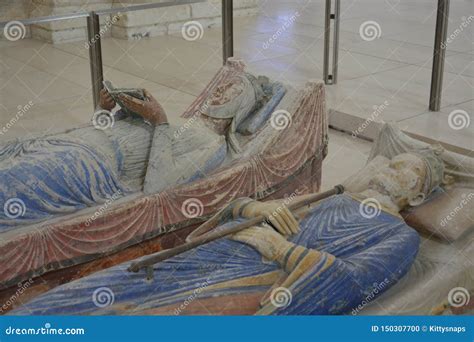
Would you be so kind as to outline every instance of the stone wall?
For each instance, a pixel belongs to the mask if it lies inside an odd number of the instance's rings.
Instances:
[[[80,18],[76,19],[70,19],[41,24],[31,26],[31,33],[32,37],[38,39],[54,43],[68,42],[75,41],[86,40],[87,34],[86,26],[87,28],[86,18]],[[86,12],[102,9],[112,8],[113,0],[30,0],[30,17],[34,17],[58,15],[71,13]],[[100,22],[105,22],[109,17],[102,17]],[[105,30],[105,36],[110,36],[110,31]]]
[[[29,4],[32,0],[0,0],[0,21],[7,21],[15,19],[25,19],[29,17]],[[26,27],[25,37],[30,37],[30,32],[29,27]],[[0,35],[0,39],[3,39],[3,31]]]
[[[0,21],[4,21],[14,19],[22,19],[27,17],[27,5],[31,0],[0,0]]]
[[[112,33],[114,37],[125,38],[136,38],[146,36],[152,36],[180,31],[184,23],[192,20],[196,20],[204,27],[209,27],[221,24],[221,0],[210,0],[205,3],[200,3],[187,5],[153,9],[145,11],[129,12],[124,15],[113,27]],[[254,15],[258,12],[257,4],[257,0],[234,0],[234,16],[247,16]],[[164,2],[169,0],[154,0],[150,2]]]
[[[184,23],[191,21],[197,21],[204,27],[219,26],[221,22],[221,0],[209,0],[203,3],[183,5],[132,12],[127,12],[114,17],[101,16],[101,26],[106,27],[103,31],[105,36],[112,36],[117,38],[128,39],[147,37],[172,33],[180,31]],[[152,0],[146,1],[126,0],[0,0],[0,20],[11,20],[32,17],[56,15],[135,5],[149,3],[167,2],[170,0]],[[30,27],[31,37],[55,43],[86,40],[86,22],[84,18],[34,25]],[[234,0],[234,16],[246,16],[255,15],[258,11],[257,0]]]

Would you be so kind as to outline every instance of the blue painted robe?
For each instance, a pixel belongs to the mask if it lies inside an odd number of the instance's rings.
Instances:
[[[343,314],[348,313],[369,298],[373,299],[392,286],[407,273],[417,254],[420,236],[400,218],[384,212],[373,218],[364,218],[359,211],[360,203],[346,195],[338,195],[323,201],[300,221],[301,232],[290,239],[296,244],[323,252],[323,256],[288,289],[292,295],[292,302],[287,306],[278,308],[272,313],[279,315],[294,315]],[[276,262],[264,261],[255,249],[245,244],[225,238],[207,244],[155,265],[154,279],[148,283],[143,272],[136,274],[127,272],[128,262],[56,288],[36,298],[26,305],[11,312],[16,315],[123,314],[142,314],[153,309],[173,305],[179,308],[186,302],[221,296],[243,296],[254,293],[261,293],[271,289],[272,284],[260,285],[243,284],[231,286],[231,281],[244,278],[249,279],[274,272],[284,272]],[[335,261],[321,272],[329,255],[335,256]],[[103,308],[98,295],[101,290],[108,301]],[[373,289],[380,283],[386,284],[382,288]],[[218,289],[213,285],[221,285]]]
[[[10,230],[18,226],[39,222],[57,215],[71,213],[83,208],[104,202],[112,196],[124,195],[127,191],[121,184],[116,171],[111,168],[107,158],[97,150],[76,139],[60,136],[33,139],[25,141],[14,142],[0,147],[0,210],[0,233]]]

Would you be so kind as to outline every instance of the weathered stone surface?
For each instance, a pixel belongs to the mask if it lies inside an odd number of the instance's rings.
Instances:
[[[220,17],[222,9],[221,6],[221,0],[211,0],[205,3],[198,3],[190,5],[191,6],[192,16],[194,18],[199,18]],[[242,9],[248,9],[257,10],[257,0],[238,0],[234,2],[234,14],[243,12]]]
[[[117,26],[126,27],[130,28],[138,26],[153,26],[159,24],[164,24],[170,22],[180,21],[189,19],[191,15],[191,11],[189,6],[173,6],[175,7],[170,7],[151,9],[143,11],[128,12],[123,14],[121,20],[116,24]]]
[[[123,13],[119,17],[103,36],[111,36],[124,39],[133,39],[168,34],[180,31],[183,24],[192,20],[198,20],[203,27],[217,26],[221,24],[221,0],[210,0],[205,3],[184,5]],[[140,1],[130,0],[123,1],[113,0],[68,0],[64,1],[54,0],[0,0],[0,20],[10,20],[92,11],[103,9],[136,5],[146,3],[154,3],[167,2],[163,0],[144,0]],[[35,38],[54,43],[58,43],[85,40],[87,36],[85,18],[79,18],[40,24],[31,26],[31,35]],[[257,14],[258,8],[256,0],[234,0],[234,16],[249,16]],[[100,17],[103,26],[106,20],[111,20],[113,16]]]
[[[474,159],[447,150],[439,154],[445,165],[445,179],[444,190],[440,189],[429,197],[427,201],[419,206],[405,209],[401,213],[408,225],[419,232],[422,239],[417,257],[408,274],[397,284],[378,299],[371,302],[359,313],[365,315],[413,315],[456,314],[456,307],[450,307],[448,298],[450,290],[461,287],[471,291],[474,284],[473,266],[469,262],[474,256],[474,232],[472,223],[474,178]],[[405,134],[393,124],[386,124],[382,128],[376,141],[373,146],[369,160],[365,168],[343,183],[347,191],[356,192],[367,186],[371,177],[379,173],[385,159],[403,153],[426,149],[430,145],[414,139]],[[470,308],[466,305],[462,307],[461,313]]]
[[[97,206],[78,213],[33,226],[27,226],[4,233],[0,242],[0,287],[9,287],[25,279],[86,262],[117,252],[125,248],[158,236],[168,235],[202,221],[236,198],[249,197],[264,199],[285,196],[298,190],[301,194],[319,191],[321,175],[321,165],[327,150],[327,119],[326,115],[324,85],[319,82],[309,82],[302,91],[292,93],[285,107],[292,116],[292,123],[284,129],[275,129],[271,119],[248,140],[242,141],[242,154],[228,165],[217,170],[209,177],[169,189],[153,195],[135,194],[118,201],[107,209],[101,217],[86,225]],[[202,93],[182,116],[191,121],[212,92],[223,82],[243,72],[244,64],[239,60],[230,60],[228,65],[220,70]],[[190,218],[181,208],[189,198],[203,203],[199,218]]]
[[[132,27],[132,28],[117,26],[114,25],[112,28],[112,36],[116,38],[129,39],[138,39],[155,36],[164,35],[167,33],[167,29],[166,25],[157,24],[157,25],[142,27]]]

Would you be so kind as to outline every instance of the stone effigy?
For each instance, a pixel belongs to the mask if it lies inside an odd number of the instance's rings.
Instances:
[[[226,137],[231,150],[237,154],[242,152],[236,136],[241,124],[246,120],[254,120],[254,115],[265,116],[273,112],[286,91],[280,84],[274,84],[266,78],[256,78],[250,74],[241,72],[219,86],[206,100],[205,108],[202,114],[231,124],[219,133],[199,125],[201,117],[181,135],[174,134],[178,127],[169,126],[165,112],[151,94],[131,97],[132,90],[118,96],[110,83],[106,83],[112,96],[121,106],[121,111],[109,118],[108,126],[101,127],[100,117],[95,119],[96,128],[92,126],[73,130],[64,134],[14,141],[3,146],[0,150],[0,189],[0,203],[6,203],[11,198],[23,203],[26,210],[23,215],[12,217],[8,207],[0,213],[0,233],[27,224],[36,223],[55,216],[103,203],[115,194],[124,195],[142,191],[146,194],[160,193],[170,187],[196,180],[211,172],[224,162],[227,150]],[[151,123],[160,112],[163,117],[159,124]],[[133,111],[130,107],[136,105],[141,114]],[[278,87],[284,90],[277,93],[272,92]],[[111,109],[116,105],[112,102]]]
[[[245,81],[246,76],[244,64],[238,60],[231,60],[217,74],[203,92],[183,115],[191,127],[184,125],[173,132],[172,139],[189,136],[187,131],[196,128],[214,132],[210,136],[226,137],[231,134],[237,148],[233,150],[229,143],[229,152],[217,169],[204,173],[189,173],[183,180],[181,175],[172,174],[167,177],[178,177],[177,185],[149,195],[142,191],[128,194],[109,203],[107,196],[119,188],[124,179],[111,177],[108,189],[100,181],[99,194],[106,202],[70,215],[49,220],[44,223],[19,227],[0,234],[0,287],[6,288],[26,279],[64,268],[89,262],[123,250],[143,241],[156,238],[148,247],[118,254],[103,260],[98,269],[162,249],[163,245],[171,246],[179,241],[180,235],[236,198],[248,196],[258,199],[286,196],[294,192],[303,193],[318,191],[320,185],[321,163],[326,153],[327,143],[327,122],[324,97],[324,85],[320,82],[310,82],[301,90],[284,89],[282,85],[269,83],[265,78],[252,78]],[[232,118],[216,118],[217,107],[225,105],[225,100],[235,106],[246,98],[241,96],[223,97],[219,90],[235,83],[237,79],[249,86],[260,85],[262,90],[255,98],[260,100],[250,110],[256,115],[252,117],[241,115],[237,121]],[[71,279],[71,274],[63,274],[40,285],[43,291]],[[287,125],[279,127],[271,114],[280,111],[286,113]],[[147,124],[140,124],[136,135],[149,136]],[[74,271],[73,277],[81,276],[91,272],[85,263],[84,268]],[[88,149],[82,148],[81,153],[89,153],[100,164],[104,161]],[[115,125],[129,125],[132,123],[117,119]],[[197,208],[197,212],[185,210],[188,203]],[[205,135],[197,144],[203,144],[210,141]],[[199,121],[204,124],[195,127],[194,123]],[[80,138],[85,136],[81,133],[76,133]],[[217,129],[225,126],[224,132]],[[92,203],[96,198],[88,198]]]
[[[372,298],[360,313],[366,315],[421,315],[460,313],[470,309],[472,314],[472,296],[474,292],[474,223],[472,215],[474,192],[474,162],[472,158],[438,148],[438,152],[445,165],[445,176],[443,182],[443,189],[438,189],[426,199],[424,204],[401,212],[407,223],[418,230],[421,236],[420,250],[414,263],[407,275],[397,284],[377,299]],[[367,187],[368,179],[377,174],[389,158],[401,153],[426,149],[428,145],[412,138],[403,133],[394,125],[387,124],[382,129],[373,146],[367,166],[344,183],[347,189],[354,191]]]
[[[154,278],[146,281],[144,274],[127,274],[128,262],[59,287],[40,296],[11,313],[17,315],[83,314],[142,315],[171,314],[268,314],[283,315],[346,314],[357,308],[376,287],[380,287],[378,295],[393,287],[409,270],[418,252],[420,239],[418,234],[404,222],[398,211],[409,205],[418,205],[438,187],[443,177],[444,165],[432,149],[424,149],[394,156],[368,183],[367,189],[358,193],[333,196],[316,204],[299,215],[297,223],[283,202],[262,203],[249,200],[237,200],[212,219],[221,224],[215,229],[225,229],[245,219],[265,215],[274,228],[266,224],[247,229],[231,237],[211,242],[157,264],[153,268]],[[199,234],[199,229],[191,238]],[[226,222],[230,216],[233,220]]]

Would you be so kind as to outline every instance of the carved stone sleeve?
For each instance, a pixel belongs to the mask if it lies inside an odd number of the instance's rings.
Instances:
[[[144,189],[145,194],[150,194],[157,193],[166,189],[166,187],[174,183],[176,171],[174,160],[172,154],[172,135],[171,130],[168,124],[156,126],[155,130],[146,174],[144,184]]]

